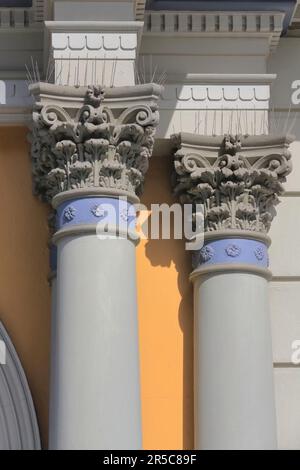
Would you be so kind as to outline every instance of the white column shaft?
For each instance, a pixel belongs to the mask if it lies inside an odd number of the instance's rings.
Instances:
[[[100,240],[94,235],[64,237],[58,241],[57,300],[55,315],[52,350],[54,351],[52,369],[50,428],[50,449],[141,449],[141,432],[137,317],[135,247],[131,241],[123,239]]]
[[[276,427],[273,379],[271,335],[268,298],[268,281],[259,275],[239,272],[200,275],[194,282],[194,296],[195,386],[195,448],[200,449],[276,449]]]

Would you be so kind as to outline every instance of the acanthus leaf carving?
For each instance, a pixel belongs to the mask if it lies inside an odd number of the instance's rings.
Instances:
[[[197,138],[186,135],[173,137],[176,148],[174,164],[175,172],[175,192],[179,197],[182,203],[203,204],[205,231],[212,231],[228,229],[247,230],[267,233],[276,214],[275,206],[279,203],[279,197],[284,191],[283,184],[286,180],[286,176],[292,171],[291,156],[288,146],[292,139],[286,137],[278,138],[273,145],[271,136],[260,137],[236,136],[227,135],[220,141],[221,137],[211,137],[209,143],[202,141],[199,135],[199,145],[197,145]]]
[[[115,117],[113,112],[103,104],[103,90],[99,87],[89,87],[84,104],[73,118],[66,110],[57,105],[43,105],[37,104],[33,113],[32,145],[31,150],[35,193],[49,203],[56,194],[73,189],[95,187],[122,190],[134,195],[140,195],[143,189],[143,183],[148,167],[148,161],[152,154],[154,142],[154,137],[159,117],[156,103],[129,106]]]

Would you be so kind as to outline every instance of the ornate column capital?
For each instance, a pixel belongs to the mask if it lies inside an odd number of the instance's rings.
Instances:
[[[36,194],[44,201],[51,202],[54,197],[60,194],[71,193],[124,196],[135,201],[142,191],[145,176],[153,148],[155,132],[159,119],[157,102],[161,92],[161,87],[153,84],[109,90],[99,87],[65,87],[47,84],[33,85],[31,92],[35,95],[36,103],[33,113],[32,142],[32,157],[34,188]]]
[[[204,232],[229,231],[241,231],[267,233],[273,219],[276,214],[275,206],[279,203],[279,196],[284,192],[283,184],[286,180],[286,176],[292,171],[291,154],[288,148],[294,137],[289,136],[274,136],[270,135],[252,136],[245,135],[235,136],[230,135],[220,136],[204,136],[182,133],[172,137],[175,147],[175,170],[174,174],[175,184],[175,192],[183,203],[204,204]]]

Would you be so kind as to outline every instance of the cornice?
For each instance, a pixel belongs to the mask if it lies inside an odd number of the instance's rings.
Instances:
[[[272,10],[283,13],[284,15],[283,32],[286,32],[290,23],[297,5],[297,0],[254,0],[250,1],[238,0],[160,0],[147,0],[147,9],[155,11],[174,11],[178,12],[188,10],[194,13],[197,12],[218,12],[222,11],[227,12],[254,12],[257,10],[264,12]]]
[[[236,37],[255,38],[260,37],[268,39],[271,52],[277,47],[283,27],[284,13],[276,11],[253,11],[249,12],[245,11],[221,12],[217,11],[210,12],[179,11],[147,11],[145,14],[145,19],[144,36],[151,36],[217,37],[221,38]]]
[[[94,32],[99,33],[99,31],[120,32],[118,33],[127,32],[134,32],[141,33],[144,23],[140,21],[45,21],[45,25],[47,29],[51,32]]]

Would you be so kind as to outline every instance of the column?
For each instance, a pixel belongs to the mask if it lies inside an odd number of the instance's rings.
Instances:
[[[204,216],[204,243],[199,245],[193,255],[193,271],[190,277],[194,287],[194,375],[195,417],[195,449],[276,449],[277,444],[273,376],[273,366],[268,294],[268,280],[272,277],[268,267],[268,247],[271,241],[267,234],[276,212],[274,208],[283,189],[282,184],[291,169],[290,154],[287,148],[292,139],[285,136],[237,136],[213,137],[190,134],[174,135],[176,150],[175,156],[176,184],[175,191],[183,203],[201,204]]]
[[[142,445],[141,427],[135,251],[135,246],[138,240],[135,230],[135,205],[139,200],[153,147],[155,129],[158,122],[157,102],[161,89],[156,85],[113,88],[114,106],[109,104],[111,90],[98,87],[66,88],[59,85],[38,84],[30,88],[37,102],[33,114],[32,149],[34,191],[46,202],[51,202],[56,214],[56,225],[53,241],[57,248],[56,305],[53,311],[49,444],[51,449],[140,449]],[[65,96],[69,92],[75,96]]]

